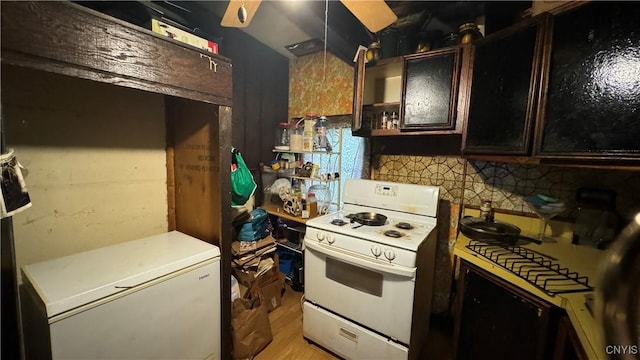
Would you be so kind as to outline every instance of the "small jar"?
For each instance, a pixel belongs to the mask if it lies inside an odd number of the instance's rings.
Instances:
[[[492,201],[490,200],[483,200],[483,202],[480,207],[480,218],[481,218],[486,221],[490,221],[490,222],[494,220],[494,211],[492,207]]]
[[[369,46],[366,52],[366,58],[367,62],[374,63],[380,59],[380,43],[377,41],[373,41]]]
[[[468,23],[460,25],[458,33],[458,37],[460,44],[464,44],[469,43],[475,40],[482,38],[482,34],[476,24],[472,22]]]
[[[313,164],[311,169],[310,178],[318,178],[319,174],[319,165],[317,164]]]

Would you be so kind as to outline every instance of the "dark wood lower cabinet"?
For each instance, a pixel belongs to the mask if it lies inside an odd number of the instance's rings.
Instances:
[[[565,315],[558,320],[557,334],[554,351],[553,360],[587,360],[588,358],[568,317]]]
[[[460,267],[456,305],[456,319],[454,333],[454,350],[456,359],[489,359],[493,360],[530,359],[550,359],[555,332],[553,328],[554,306],[523,291],[495,276],[463,260]]]
[[[520,359],[588,360],[587,356],[569,318],[564,310],[539,298],[464,260],[461,260],[457,287],[454,338],[454,358],[459,360],[474,359],[503,360]]]

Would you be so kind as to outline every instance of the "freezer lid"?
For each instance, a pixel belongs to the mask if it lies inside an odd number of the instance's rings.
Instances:
[[[218,247],[177,231],[166,233],[126,242],[28,265],[22,267],[23,281],[30,283],[43,301],[49,318],[75,308],[193,265],[211,259],[219,259],[220,251]]]

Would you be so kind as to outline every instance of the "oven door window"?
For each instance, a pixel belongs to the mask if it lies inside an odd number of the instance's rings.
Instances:
[[[383,280],[383,274],[359,267],[328,257],[326,259],[325,276],[330,279],[356,290],[378,297],[382,297]]]

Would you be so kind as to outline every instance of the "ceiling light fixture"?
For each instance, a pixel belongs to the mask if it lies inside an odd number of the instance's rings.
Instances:
[[[237,13],[239,22],[243,24],[244,24],[247,19],[247,12],[244,1],[243,1],[239,7]]]

